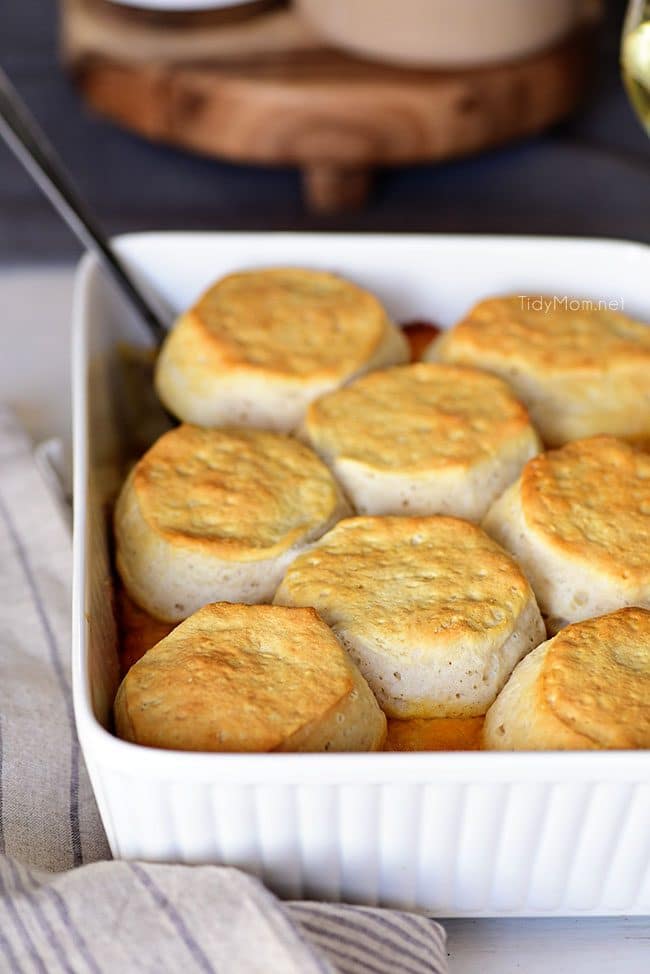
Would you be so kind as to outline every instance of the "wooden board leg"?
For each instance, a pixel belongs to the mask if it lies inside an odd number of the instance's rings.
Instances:
[[[365,203],[371,189],[372,173],[368,167],[337,166],[330,163],[314,163],[302,168],[305,195],[308,204],[315,212],[332,213],[360,207]]]

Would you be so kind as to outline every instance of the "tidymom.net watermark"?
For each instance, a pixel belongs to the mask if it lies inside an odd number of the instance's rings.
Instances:
[[[601,299],[597,300],[572,297],[566,295],[542,296],[518,295],[522,310],[537,312],[542,312],[546,314],[556,311],[586,312],[601,311],[624,311],[624,298]]]

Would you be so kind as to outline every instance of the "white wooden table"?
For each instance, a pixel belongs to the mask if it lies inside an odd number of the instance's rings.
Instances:
[[[0,401],[13,407],[36,440],[58,435],[69,445],[70,438],[69,333],[73,268],[44,266],[25,268],[18,266],[0,269]],[[650,918],[580,918],[575,919],[457,919],[446,921],[452,974],[632,974],[650,974]]]

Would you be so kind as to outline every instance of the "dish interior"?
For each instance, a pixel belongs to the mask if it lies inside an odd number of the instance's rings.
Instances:
[[[144,285],[162,297],[176,313],[190,304],[207,285],[228,272],[247,268],[290,265],[318,268],[341,274],[376,293],[397,324],[423,319],[448,329],[478,299],[499,293],[546,294],[561,302],[587,297],[644,320],[650,320],[650,294],[643,282],[650,278],[648,248],[622,242],[529,238],[267,234],[168,234],[133,234],[116,240],[117,249]],[[111,707],[118,680],[117,645],[110,563],[110,508],[126,464],[145,449],[166,423],[150,387],[149,336],[92,260],[86,258],[79,275],[74,339],[76,504],[75,563],[78,717],[95,719],[105,728],[109,727]]]

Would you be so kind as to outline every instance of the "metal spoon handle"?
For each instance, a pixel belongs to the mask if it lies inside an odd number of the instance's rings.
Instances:
[[[5,74],[0,67],[0,132],[7,144],[86,249],[94,253],[105,267],[145,324],[158,345],[162,342],[173,319],[172,311],[166,311],[167,326],[141,291],[78,195],[54,149]]]

